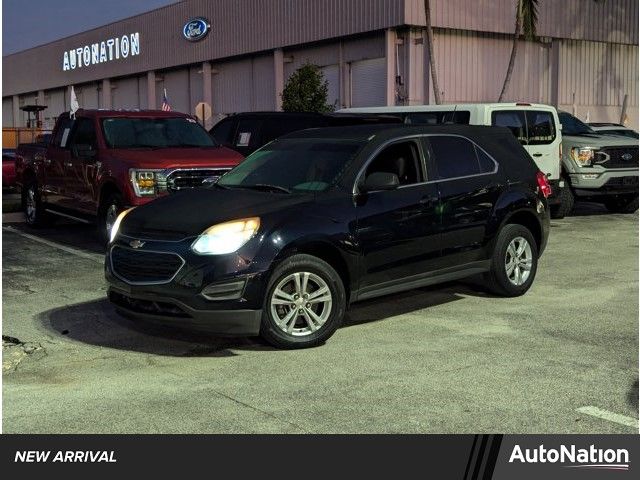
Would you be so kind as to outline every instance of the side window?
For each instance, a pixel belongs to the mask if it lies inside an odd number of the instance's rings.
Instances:
[[[409,124],[430,125],[435,125],[447,123],[460,124],[469,124],[470,118],[470,111],[457,110],[455,111],[423,112],[410,113],[405,116],[405,123]]]
[[[79,118],[77,121],[70,140],[67,144],[72,145],[89,145],[95,148],[97,143],[96,133],[93,120],[86,118]]]
[[[224,119],[222,120],[212,127],[210,133],[217,143],[224,145],[228,145],[231,143],[234,132],[232,130],[235,124],[235,119]]]
[[[485,173],[492,173],[495,169],[495,163],[484,151],[478,148],[471,142],[465,138],[456,136],[429,136],[428,138],[434,162],[438,172],[438,179],[449,179]]]
[[[71,129],[73,125],[73,121],[67,116],[59,119],[58,124],[58,128],[52,142],[52,146],[63,148],[68,148],[68,144],[69,136]]]
[[[554,118],[551,112],[543,111],[527,111],[526,116],[528,131],[528,145],[542,145],[552,143],[556,138]]]
[[[364,179],[373,173],[379,172],[392,173],[397,175],[401,186],[417,183],[422,181],[421,165],[419,152],[417,144],[412,141],[407,141],[394,144],[387,147],[374,158],[367,168]]]
[[[248,147],[253,148],[257,147],[259,140],[259,136],[262,121],[258,119],[249,119],[240,120],[235,136],[233,144],[236,147]]]
[[[526,129],[526,123],[525,116],[523,111],[513,111],[501,110],[492,112],[492,125],[509,128],[513,134],[523,145],[527,145],[528,141]]]

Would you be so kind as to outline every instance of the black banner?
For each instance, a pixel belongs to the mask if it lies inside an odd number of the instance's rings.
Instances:
[[[471,480],[482,479],[578,479],[637,478],[633,466],[636,453],[640,451],[640,441],[638,436],[577,436],[428,435],[290,436],[273,435],[239,436],[213,435],[90,435],[5,435],[0,438],[0,471],[32,479],[36,475],[63,474],[65,478],[103,478],[124,475],[126,479],[134,472],[144,471],[144,476],[183,478],[198,472],[212,478],[227,475],[238,477],[274,475],[283,478],[326,475],[384,478],[426,478]]]

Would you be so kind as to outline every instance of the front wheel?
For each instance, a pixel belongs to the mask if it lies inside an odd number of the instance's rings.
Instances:
[[[499,295],[510,297],[520,296],[527,292],[533,283],[537,271],[538,259],[538,252],[536,243],[530,231],[522,225],[516,224],[508,224],[502,229],[497,238],[491,262],[491,269],[486,276],[487,282],[490,290]]]
[[[346,305],[345,288],[339,275],[330,265],[319,258],[303,254],[296,254],[282,261],[272,274],[267,289],[261,327],[261,336],[270,344],[279,348],[305,348],[319,345],[330,338],[343,321]]]
[[[26,183],[22,191],[22,205],[26,224],[31,227],[36,228],[47,225],[51,221],[51,217],[45,212],[36,180]]]
[[[637,193],[636,195],[615,197],[609,198],[605,200],[605,206],[610,212],[615,213],[621,213],[630,214],[635,212],[638,208],[638,198]]]
[[[553,219],[561,219],[568,215],[573,211],[575,200],[573,193],[569,184],[565,179],[565,184],[564,188],[560,189],[559,198],[560,203],[552,207],[550,212]]]
[[[98,235],[105,244],[109,241],[111,230],[118,216],[124,207],[123,200],[120,193],[115,192],[108,195],[100,205],[100,212],[98,220]]]

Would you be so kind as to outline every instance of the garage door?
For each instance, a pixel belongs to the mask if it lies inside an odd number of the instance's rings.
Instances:
[[[323,74],[325,79],[328,83],[328,87],[327,104],[334,106],[338,109],[340,108],[340,84],[339,65],[331,65],[320,68]]]
[[[386,62],[385,58],[374,59],[352,62],[351,65],[351,106],[355,107],[386,106]]]

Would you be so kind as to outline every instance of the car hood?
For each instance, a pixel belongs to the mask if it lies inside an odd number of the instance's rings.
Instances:
[[[594,134],[584,135],[563,135],[563,142],[568,142],[576,146],[589,146],[601,148],[602,147],[638,147],[638,141],[630,138],[618,137],[611,135]]]
[[[128,164],[131,168],[152,169],[161,169],[181,167],[225,167],[234,166],[242,160],[243,156],[232,150],[222,146],[211,148],[185,148],[139,149],[116,149],[108,150],[106,155],[110,158],[118,160]]]
[[[295,207],[299,207],[314,200],[314,194],[292,194],[274,193],[240,189],[224,190],[214,186],[209,188],[186,190],[161,198],[130,211],[123,220],[120,231],[126,235],[145,238],[176,239],[198,235],[211,226],[228,221],[251,217],[258,217],[277,212],[291,212]]]

